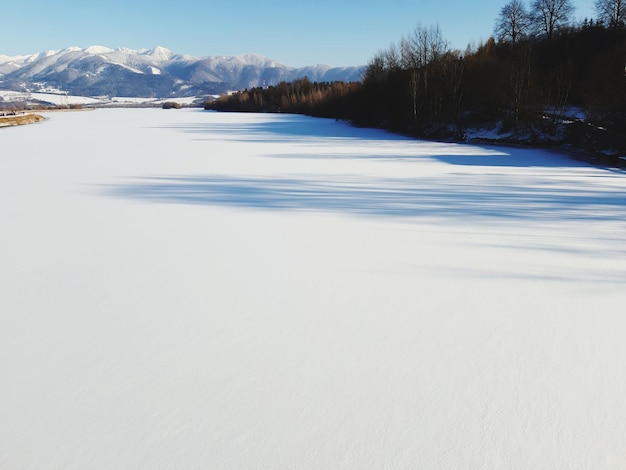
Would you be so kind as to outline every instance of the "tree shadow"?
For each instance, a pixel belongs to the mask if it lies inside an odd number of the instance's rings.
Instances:
[[[322,152],[264,156],[278,158],[328,159],[347,158],[401,160],[422,159],[426,157],[433,158],[449,165],[480,167],[584,167],[589,165],[567,155],[539,149],[502,147],[498,146],[479,146],[475,144],[452,143],[421,140],[393,133],[383,129],[359,128],[346,122],[325,118],[312,118],[308,116],[289,114],[258,114],[250,113],[243,116],[247,119],[238,119],[215,122],[177,124],[160,127],[201,136],[198,140],[227,140],[241,142],[301,143],[308,146],[313,146],[320,142],[327,145],[342,144],[348,151],[341,153]],[[349,149],[352,144],[371,145],[372,152],[365,155],[358,153],[350,154]],[[402,151],[394,153],[394,147],[397,143],[402,145]],[[377,151],[378,147],[375,143],[385,148],[383,152]]]
[[[159,128],[173,129],[188,133],[199,134],[212,134],[227,140],[269,142],[276,142],[300,140],[306,140],[317,137],[328,139],[353,140],[386,140],[407,141],[412,140],[407,137],[390,133],[380,129],[369,129],[357,128],[346,122],[325,118],[312,118],[307,116],[292,114],[260,114],[251,113],[243,115],[249,118],[248,120],[236,120],[236,122],[213,122],[167,125]]]
[[[378,217],[426,217],[443,219],[542,220],[583,220],[587,221],[626,220],[626,188],[607,190],[605,186],[590,183],[579,188],[547,183],[530,187],[522,179],[498,175],[478,181],[470,175],[453,175],[416,179],[345,177],[330,178],[326,175],[313,178],[261,178],[205,175],[203,176],[145,177],[123,184],[109,186],[104,189],[108,195],[150,202],[223,206],[275,211],[314,211]]]
[[[509,151],[505,148],[501,148],[501,152],[467,155],[435,155],[434,158],[447,164],[463,166],[484,167],[543,167],[554,168],[565,167],[569,168],[584,167],[589,167],[589,165],[583,162],[575,160],[567,156],[554,153],[539,149],[514,149],[514,151]]]

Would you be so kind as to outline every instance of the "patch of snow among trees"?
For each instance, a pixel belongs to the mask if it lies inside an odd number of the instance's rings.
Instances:
[[[0,390],[0,467],[5,468],[470,468],[619,468],[625,460],[626,410],[626,319],[623,312],[626,301],[626,179],[623,171],[592,167],[547,151],[473,146],[410,140],[377,130],[359,129],[331,120],[279,114],[221,114],[196,110],[107,109],[89,113],[52,113],[43,124],[3,130],[0,158],[0,374],[5,385]]]

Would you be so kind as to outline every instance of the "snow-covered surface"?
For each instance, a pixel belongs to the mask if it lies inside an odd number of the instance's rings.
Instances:
[[[0,158],[0,407],[0,468],[221,468],[306,469],[423,468],[616,469],[626,462],[626,180],[624,172],[590,167],[542,150],[498,149],[412,141],[375,131],[300,116],[219,114],[192,110],[115,110],[50,114],[46,123],[3,130]]]
[[[27,102],[31,102],[35,100],[56,105],[61,105],[78,104],[85,105],[101,103],[101,102],[110,100],[104,98],[101,99],[79,96],[68,95],[58,90],[53,90],[45,92],[20,92],[9,90],[0,90],[0,98],[6,102],[13,102],[18,103]],[[143,98],[144,102],[150,100],[149,98]]]
[[[105,106],[132,105],[136,106],[141,105],[158,105],[168,101],[173,101],[182,105],[190,105],[196,103],[201,102],[203,98],[195,97],[156,98],[150,97],[91,97],[68,95],[60,91],[54,90],[54,92],[19,92],[8,90],[0,90],[0,97],[7,102],[13,102],[17,103],[38,101],[60,106],[67,105]]]
[[[18,102],[27,100],[29,97],[29,93],[15,91],[9,90],[0,90],[0,96],[4,101],[11,102]]]
[[[100,99],[81,96],[66,95],[59,93],[40,93],[36,92],[34,93],[30,93],[30,99],[36,100],[57,105],[69,105],[73,104],[86,105],[94,105],[102,101]]]
[[[130,97],[113,97],[108,100],[102,100],[106,104],[132,104],[136,105],[147,104],[161,104],[168,101],[174,102],[178,103],[182,105],[185,104],[190,105],[199,101],[202,101],[202,99],[197,97],[185,97],[163,98]]]
[[[108,48],[110,47],[94,45],[84,49],[84,52],[92,54],[106,54],[114,52],[114,49]]]

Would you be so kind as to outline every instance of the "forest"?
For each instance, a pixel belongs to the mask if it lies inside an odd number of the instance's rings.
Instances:
[[[626,139],[623,134],[626,124],[626,3],[622,0],[596,0],[597,17],[574,24],[572,0],[535,0],[528,6],[520,0],[511,0],[497,12],[493,35],[482,44],[468,46],[465,51],[451,49],[438,26],[416,26],[414,30],[372,57],[358,83],[314,83],[305,78],[292,82],[240,91],[206,103],[204,108],[224,111],[285,112],[348,120],[358,126],[379,127],[413,136],[443,139],[468,140],[473,128],[497,129],[499,140],[532,145],[569,145],[591,151],[624,155]]]

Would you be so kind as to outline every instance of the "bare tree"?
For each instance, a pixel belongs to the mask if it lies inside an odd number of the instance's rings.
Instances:
[[[504,6],[503,6],[497,19],[494,32],[500,41],[510,41],[514,44],[522,37],[527,34],[531,24],[531,18],[524,5],[520,0],[512,0]]]
[[[432,26],[426,27],[419,25],[406,37],[402,38],[400,45],[400,51],[402,63],[405,68],[420,67],[427,65],[437,60],[449,50],[449,44],[444,40],[439,26]]]
[[[596,0],[595,4],[595,8],[598,15],[598,19],[603,21],[608,26],[611,28],[620,28],[624,26],[626,18],[626,0]]]
[[[408,72],[409,83],[408,81],[411,103],[411,112],[414,120],[416,119],[420,110],[418,104],[418,98],[420,91],[424,94],[428,93],[429,81],[429,73],[428,66],[437,61],[449,51],[449,44],[444,40],[439,26],[435,26],[425,27],[418,24],[409,36],[402,38],[400,42],[400,59],[402,68]]]
[[[362,79],[364,83],[382,83],[386,77],[388,72],[386,68],[385,60],[384,56],[384,52],[380,51],[370,60],[364,71],[362,75]]]
[[[383,58],[387,69],[393,72],[401,69],[401,58],[400,53],[396,44],[392,43],[383,53]]]
[[[463,79],[465,64],[463,57],[459,51],[452,51],[445,54],[440,61],[439,70],[440,78],[447,101],[447,108],[456,126],[459,137],[464,135],[460,122],[461,107],[464,93],[463,86]]]
[[[548,39],[552,38],[554,33],[560,28],[570,23],[575,8],[570,0],[534,0],[532,4],[531,18],[537,31],[541,33],[545,33]]]
[[[371,83],[376,82],[382,82],[391,73],[401,70],[402,66],[400,53],[397,46],[392,43],[388,49],[379,51],[369,62],[362,76],[362,81]]]

